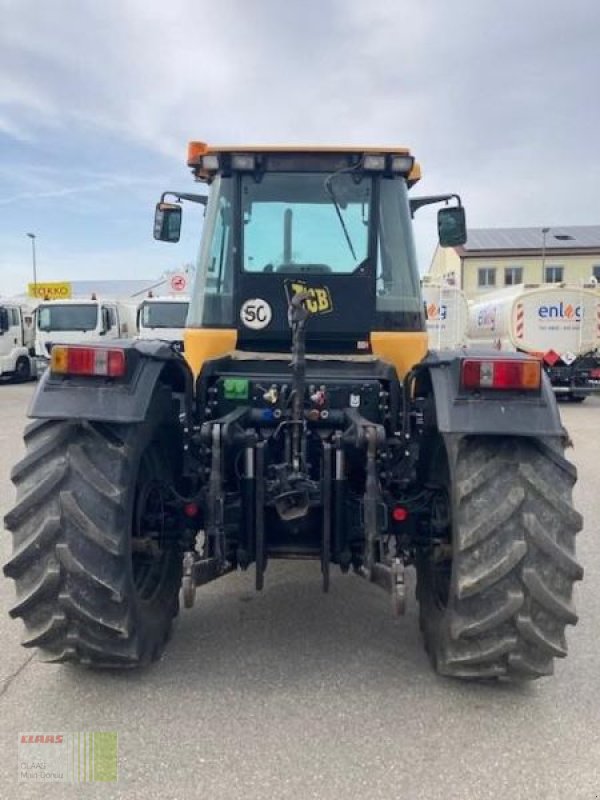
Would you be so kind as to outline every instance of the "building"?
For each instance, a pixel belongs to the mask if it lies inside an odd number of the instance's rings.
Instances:
[[[176,270],[167,270],[159,278],[135,279],[114,279],[102,277],[82,280],[50,281],[39,280],[35,286],[36,294],[33,293],[33,284],[29,282],[29,289],[27,293],[16,295],[13,299],[24,302],[34,297],[40,300],[80,299],[91,298],[136,301],[140,301],[149,295],[156,297],[170,295],[191,294],[196,269],[191,263]]]
[[[600,285],[600,225],[564,227],[472,229],[468,232],[468,242],[463,246],[452,248],[436,248],[429,271],[431,278],[437,280],[444,279],[461,287],[470,299],[484,292],[520,283],[589,283],[593,277]]]
[[[75,280],[70,282],[71,290],[71,296],[74,298],[90,298],[93,294],[100,298],[120,299],[121,300],[145,296],[151,287],[158,285],[158,279],[135,280],[125,279],[98,279],[96,280]]]
[[[73,297],[85,297],[95,294],[100,297],[119,299],[126,299],[141,300],[150,293],[155,296],[178,294],[180,290],[174,291],[170,280],[175,276],[179,279],[184,275],[185,292],[190,293],[195,272],[195,268],[191,265],[186,265],[180,269],[168,271],[158,278],[152,279],[106,279],[71,281],[71,291]]]

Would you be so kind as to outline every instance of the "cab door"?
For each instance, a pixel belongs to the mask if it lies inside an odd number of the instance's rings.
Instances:
[[[12,349],[14,348],[23,346],[23,334],[19,309],[15,307],[8,307],[7,309],[9,328],[7,335]]]

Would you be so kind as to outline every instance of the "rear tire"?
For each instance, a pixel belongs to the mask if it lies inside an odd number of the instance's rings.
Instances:
[[[70,662],[99,667],[132,667],[145,664],[160,656],[178,609],[178,594],[181,581],[181,558],[174,531],[165,530],[164,506],[177,460],[169,457],[178,440],[178,424],[168,391],[160,391],[154,396],[146,423],[126,425],[48,420],[35,421],[25,430],[26,454],[10,476],[17,487],[17,503],[4,520],[13,537],[13,554],[3,571],[16,582],[17,600],[9,614],[23,619],[27,633],[23,646],[40,648],[45,661]],[[140,539],[154,543],[154,555],[141,553]]]
[[[438,482],[447,486],[452,558],[436,561],[431,554],[421,554],[417,566],[420,623],[426,646],[435,669],[442,674],[466,679],[491,678],[535,679],[553,673],[553,658],[566,656],[565,626],[578,621],[572,601],[572,585],[584,575],[575,558],[575,535],[582,527],[582,518],[572,507],[571,496],[577,470],[558,451],[538,441],[515,438],[497,439],[479,437],[462,439],[453,469],[437,476]]]

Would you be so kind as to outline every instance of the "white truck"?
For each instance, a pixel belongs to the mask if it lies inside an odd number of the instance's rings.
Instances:
[[[438,283],[430,283],[423,281],[422,292],[426,310],[426,322],[429,339],[429,348],[433,350],[454,349],[465,346],[467,342],[468,314],[468,303],[465,295],[462,290],[453,285]]]
[[[591,287],[557,284],[514,285],[499,291],[486,293],[482,300],[471,302],[469,310],[469,345],[474,348],[519,351],[535,355],[540,358],[556,393],[580,402],[589,394],[600,391],[600,294]]]
[[[183,349],[184,332],[189,304],[189,296],[158,296],[156,297],[148,297],[138,306],[137,319],[138,338],[143,339],[158,339],[172,342],[174,347],[182,353]]]
[[[0,300],[0,377],[10,377],[16,380],[23,381],[35,377],[34,346],[35,333],[34,320],[34,308],[11,300]]]
[[[76,299],[39,302],[36,312],[36,327],[35,350],[38,369],[42,370],[47,366],[53,344],[81,343],[101,339],[133,338],[136,332],[135,313],[135,306],[113,300],[98,299],[93,297],[89,299]]]

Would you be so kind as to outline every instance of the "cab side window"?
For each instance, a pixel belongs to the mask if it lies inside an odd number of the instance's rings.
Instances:
[[[102,310],[103,319],[106,330],[111,330],[116,329],[117,325],[116,311],[114,307],[109,306],[105,306]]]

